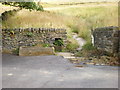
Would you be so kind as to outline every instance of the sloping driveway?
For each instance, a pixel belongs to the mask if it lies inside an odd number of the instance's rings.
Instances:
[[[3,54],[3,83],[2,81],[3,88],[118,88],[118,69],[117,67],[103,66],[98,66],[80,67],[75,67],[75,65],[70,63],[68,60],[63,58],[63,57],[51,55],[52,56],[38,56],[24,57],[7,54]]]

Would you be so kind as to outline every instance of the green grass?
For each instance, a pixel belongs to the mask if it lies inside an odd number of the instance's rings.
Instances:
[[[82,48],[84,49],[82,50],[90,51],[91,50],[95,50],[96,49],[91,42],[87,42]]]

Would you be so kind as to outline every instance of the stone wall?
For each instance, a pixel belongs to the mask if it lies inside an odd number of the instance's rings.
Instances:
[[[98,48],[96,49],[102,49],[100,50],[106,51],[112,53],[119,53],[120,51],[120,31],[118,27],[104,27],[102,28],[98,28],[93,31],[94,42],[94,46]]]
[[[30,28],[22,29],[18,28],[20,29],[2,29],[2,34],[3,52],[11,52],[17,49],[22,46],[22,47],[25,46],[25,47],[29,46],[33,46],[44,43],[45,44],[51,44],[49,45],[53,46],[53,42],[54,42],[56,38],[59,38],[63,40],[65,44],[67,38],[66,34],[67,34],[65,29],[61,29],[49,28]]]

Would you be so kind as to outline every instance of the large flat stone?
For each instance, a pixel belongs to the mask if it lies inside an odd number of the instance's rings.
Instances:
[[[55,53],[54,52],[54,48],[52,47],[20,47],[19,52],[19,56],[33,56],[46,55],[54,55]]]

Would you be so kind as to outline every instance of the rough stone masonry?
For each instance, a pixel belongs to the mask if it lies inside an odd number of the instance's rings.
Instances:
[[[34,46],[38,44],[51,44],[49,45],[53,46],[53,44],[56,38],[58,39],[59,38],[63,40],[65,44],[67,38],[66,34],[67,34],[66,30],[64,29],[46,28],[29,28],[23,29],[19,28],[17,29],[2,29],[2,40],[3,52],[11,53],[15,50],[19,48],[24,46],[26,47],[30,46]]]
[[[100,50],[106,51],[110,53],[117,54],[115,53],[119,54],[118,53],[120,54],[120,31],[118,27],[114,27],[113,26],[109,27],[97,28],[93,31],[94,42],[94,46],[98,49],[102,49]]]

